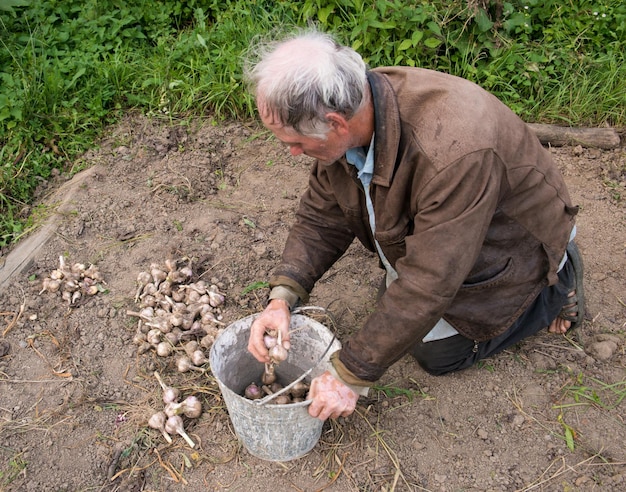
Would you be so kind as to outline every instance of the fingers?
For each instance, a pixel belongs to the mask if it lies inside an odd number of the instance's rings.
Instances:
[[[358,395],[348,387],[329,373],[330,372],[326,372],[312,381],[309,393],[309,399],[312,400],[308,410],[310,416],[324,420],[331,418],[346,417],[353,413],[356,407],[356,403],[358,399]]]
[[[319,418],[321,420],[326,420],[329,418],[335,419],[341,417],[347,417],[353,413],[356,407],[355,405],[350,406],[346,405],[342,408],[336,408],[332,405],[325,405],[317,400],[313,400],[309,407],[309,415],[315,418]]]
[[[262,316],[254,321],[251,326],[248,347],[248,351],[260,362],[269,362],[269,352],[265,345],[263,338],[266,330],[266,324]]]
[[[248,344],[248,351],[260,362],[270,362],[269,352],[265,344],[264,339],[266,332],[276,332],[280,331],[282,339],[282,344],[288,351],[290,347],[289,338],[290,311],[287,303],[279,299],[271,301],[263,312],[254,321],[251,326]]]
[[[267,310],[272,313],[273,323],[273,328],[279,330],[281,334],[281,341],[283,346],[286,350],[290,350],[290,340],[289,327],[291,315],[290,314],[290,308],[286,301],[279,299],[273,299],[268,306]]]

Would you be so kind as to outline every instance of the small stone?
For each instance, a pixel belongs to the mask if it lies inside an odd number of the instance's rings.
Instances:
[[[112,151],[115,153],[121,155],[125,155],[129,153],[130,151],[131,150],[127,147],[123,146],[119,146]]]
[[[2,357],[6,355],[10,352],[11,346],[9,342],[5,340],[0,340],[0,357]]]
[[[435,474],[434,476],[434,480],[439,483],[443,483],[447,480],[447,476],[445,475]]]
[[[588,346],[587,352],[591,355],[596,359],[600,361],[605,361],[611,359],[616,351],[618,347],[616,343],[611,340],[597,342],[592,344]]]
[[[426,446],[422,443],[418,441],[414,441],[412,442],[412,446],[415,450],[419,451],[424,449],[425,447]]]
[[[251,249],[252,249],[258,258],[263,258],[267,253],[268,249],[266,244],[256,244],[254,245],[253,245]]]
[[[534,367],[539,370],[552,370],[556,369],[556,361],[548,356],[536,352],[529,354],[529,359],[530,359]]]

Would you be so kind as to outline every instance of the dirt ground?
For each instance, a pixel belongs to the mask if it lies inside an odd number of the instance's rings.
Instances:
[[[429,376],[408,357],[396,364],[350,417],[325,423],[319,443],[303,458],[281,463],[256,458],[240,445],[208,363],[203,371],[178,372],[175,355],[159,357],[152,348],[143,354],[134,340],[140,326],[136,313],[137,274],[169,259],[191,267],[194,276],[218,287],[226,302],[212,311],[226,325],[263,309],[268,290],[261,284],[279,259],[300,196],[307,184],[308,159],[292,157],[258,127],[236,123],[196,122],[172,127],[135,115],[113,128],[102,142],[74,165],[85,168],[70,181],[63,174],[42,185],[40,213],[46,220],[36,246],[25,241],[4,256],[4,270],[21,251],[24,264],[0,284],[0,491],[183,491],[217,490],[334,491],[521,491],[626,490],[626,355],[625,351],[626,303],[626,149],[606,151],[569,147],[551,149],[567,181],[575,203],[580,205],[578,243],[585,260],[587,315],[582,334],[583,350],[577,340],[543,333],[468,370],[444,377]],[[374,256],[356,243],[316,286],[310,304],[327,308],[336,315],[339,339],[357,329],[373,307],[381,274]],[[151,413],[164,407],[155,369],[166,383],[200,399],[204,411],[199,418],[185,420],[185,427],[197,446],[192,449],[176,434],[169,445],[158,431],[146,426]],[[41,292],[44,279],[60,266],[60,255],[68,265],[93,263],[104,279],[94,281],[96,294],[68,302],[59,293]]]

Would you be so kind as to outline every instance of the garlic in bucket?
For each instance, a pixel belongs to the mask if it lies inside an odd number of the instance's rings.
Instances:
[[[306,378],[315,378],[331,367],[329,355],[341,347],[340,343],[327,327],[309,317],[293,311],[290,326],[290,347],[287,358],[273,367],[278,377],[288,383],[283,388],[268,395],[264,393],[255,399],[248,398],[264,390],[263,385],[272,392],[272,384],[253,384],[265,371],[264,364],[256,360],[247,350],[249,331],[255,315],[241,319],[229,325],[215,341],[210,352],[210,367],[219,386],[236,434],[248,452],[259,458],[272,461],[288,461],[305,455],[316,445],[321,435],[323,422],[308,415],[308,401],[299,401],[286,404],[274,404],[277,399],[293,389]]]
[[[276,394],[272,399],[271,403],[276,404],[283,404],[296,403],[304,401],[308,392],[309,385],[301,381],[294,382],[296,383],[285,390],[283,385],[278,382],[278,376],[276,372],[276,367],[288,358],[288,350],[282,345],[282,333],[272,330],[267,332],[264,337],[264,341],[265,345],[268,349],[270,357],[270,362],[265,364],[260,386],[254,381],[244,389],[243,396],[252,400],[257,400],[263,397]]]

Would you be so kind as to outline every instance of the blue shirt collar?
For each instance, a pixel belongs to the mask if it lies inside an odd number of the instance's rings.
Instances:
[[[365,147],[357,147],[346,150],[346,159],[350,164],[355,166],[358,171],[357,175],[360,180],[365,186],[369,185],[373,176],[374,166],[374,134],[372,137],[367,153]]]

